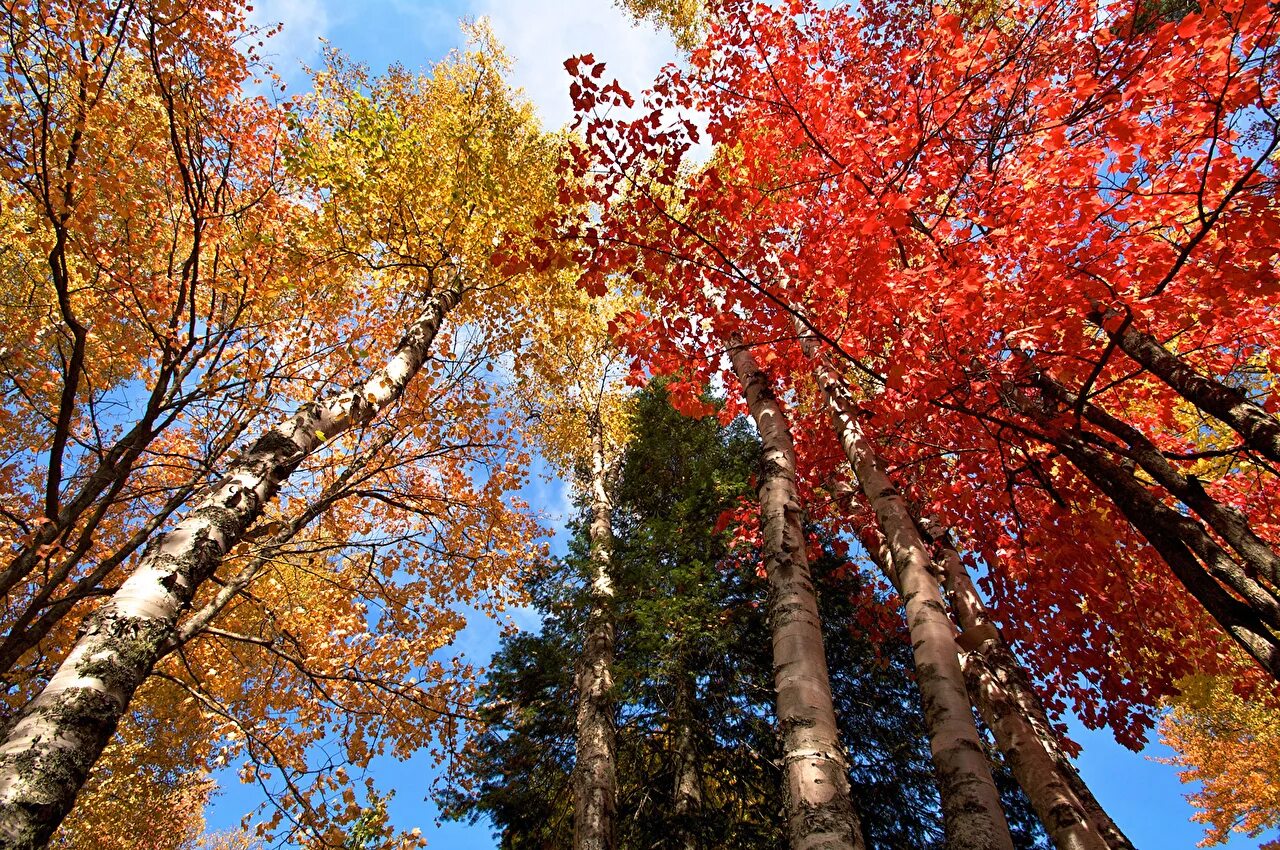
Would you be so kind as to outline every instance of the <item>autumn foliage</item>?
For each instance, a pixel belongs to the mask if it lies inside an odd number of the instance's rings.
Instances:
[[[916,494],[963,532],[1014,632],[1086,718],[1133,728],[1187,664],[1220,664],[1219,650],[1177,637],[1209,628],[1191,600],[1142,606],[1171,576],[1119,505],[1103,497],[1113,479],[1139,482],[1134,454],[1153,446],[1190,490],[1201,480],[1217,506],[1250,505],[1248,524],[1265,541],[1273,476],[1256,470],[1266,455],[1221,426],[1200,425],[1204,412],[1107,340],[1122,325],[1176,344],[1187,366],[1236,386],[1260,386],[1270,367],[1257,343],[1266,333],[1275,241],[1261,235],[1274,224],[1269,158],[1276,139],[1268,116],[1273,38],[1267,6],[1220,7],[1141,31],[1114,6],[1105,15],[1092,5],[1010,6],[992,20],[952,10],[872,4],[858,10],[724,4],[707,46],[655,85],[636,114],[621,118],[633,97],[602,83],[599,66],[571,63],[590,147],[579,161],[606,167],[587,191],[610,211],[603,222],[579,227],[601,269],[636,268],[630,278],[671,307],[630,327],[626,336],[655,369],[709,379],[725,336],[742,328],[763,343],[780,379],[806,372],[790,339],[796,314],[864,389],[863,410],[886,435],[885,458],[919,484]],[[717,150],[706,166],[683,164],[705,133]],[[1141,644],[1160,658],[1157,663],[1115,666]],[[680,113],[705,114],[703,130]]]
[[[1247,418],[1273,433],[1275,246],[1275,19],[1267,4],[1224,3],[1193,9],[1077,3],[923,6],[887,3],[831,8],[800,2],[777,5],[716,3],[707,42],[640,96],[619,89],[595,55],[567,62],[586,140],[565,190],[606,213],[564,223],[594,260],[588,288],[620,272],[661,307],[620,326],[620,337],[647,367],[697,389],[722,380],[724,342],[737,334],[757,344],[757,357],[787,389],[795,415],[821,415],[796,338],[796,322],[825,348],[859,396],[860,413],[874,428],[885,463],[919,508],[958,532],[969,567],[980,569],[998,621],[1037,675],[1046,701],[1137,746],[1180,677],[1197,670],[1236,677],[1243,689],[1269,694],[1277,671],[1273,448]],[[839,458],[819,421],[796,428],[810,488],[822,487]]]
[[[329,48],[305,96],[263,95],[262,32],[234,0],[11,0],[0,11],[4,89],[0,107],[0,588],[1,846],[36,846],[81,797],[56,841],[79,848],[105,832],[134,847],[195,839],[213,770],[234,762],[270,801],[262,835],[342,847],[355,823],[373,839],[417,845],[419,835],[398,835],[359,774],[379,757],[451,752],[470,713],[479,665],[447,650],[469,616],[496,616],[528,596],[521,577],[545,575],[542,518],[517,496],[539,453],[593,508],[593,659],[576,661],[608,724],[613,648],[610,492],[627,442],[634,386],[660,375],[673,405],[690,416],[753,417],[777,463],[756,475],[761,504],[740,499],[715,528],[761,558],[741,567],[803,596],[808,637],[780,637],[815,684],[801,695],[780,675],[779,701],[825,708],[831,776],[815,784],[845,795],[837,735],[803,538],[868,569],[852,618],[868,629],[901,630],[883,603],[897,591],[909,617],[937,593],[930,647],[912,631],[920,675],[989,654],[1056,772],[1076,746],[1061,736],[1066,711],[1137,750],[1161,718],[1215,840],[1277,823],[1271,755],[1280,672],[1280,409],[1275,392],[1280,281],[1280,16],[1263,0],[859,3],[628,0],[621,5],[675,31],[686,54],[640,93],[610,78],[604,49],[564,61],[577,118],[571,132],[547,133],[508,82],[509,62],[484,23],[469,27],[470,45],[420,73],[396,66],[379,76]],[[983,621],[943,610],[942,581],[975,575]],[[976,698],[953,681],[958,717]],[[840,833],[858,847],[839,799]],[[804,725],[783,710],[784,738]]]

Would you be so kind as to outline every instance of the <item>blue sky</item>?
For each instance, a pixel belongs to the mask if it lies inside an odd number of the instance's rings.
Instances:
[[[316,64],[321,38],[378,71],[395,62],[414,69],[432,64],[461,42],[459,18],[486,16],[516,62],[512,81],[526,90],[548,126],[559,126],[571,117],[563,61],[571,55],[590,52],[608,63],[610,73],[632,89],[642,88],[661,65],[676,58],[669,39],[644,25],[634,26],[606,0],[474,0],[442,2],[380,0],[346,3],[333,0],[256,0],[254,18],[261,23],[283,22],[285,30],[268,44],[267,53],[293,92],[308,86],[302,63]],[[1118,747],[1106,732],[1090,732],[1075,725],[1072,735],[1085,746],[1079,768],[1097,796],[1139,848],[1193,848],[1203,835],[1203,827],[1188,820],[1193,812],[1182,796],[1188,789],[1178,782],[1174,769],[1152,760],[1169,752],[1156,744],[1140,755]],[[381,786],[398,789],[390,808],[394,820],[405,828],[419,827],[436,850],[468,850],[495,846],[487,825],[434,824],[438,811],[423,799],[436,773],[425,756],[403,764],[385,761],[373,765]],[[211,828],[230,826],[259,801],[252,788],[240,787],[228,773],[223,791],[208,814]],[[484,664],[497,646],[498,626],[478,615],[453,645],[473,663]],[[566,507],[564,486],[537,478],[525,495],[555,518],[562,518]],[[1226,845],[1233,850],[1256,847],[1258,842],[1241,837]]]

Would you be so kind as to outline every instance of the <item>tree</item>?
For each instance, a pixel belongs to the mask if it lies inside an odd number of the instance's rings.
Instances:
[[[1234,831],[1256,838],[1280,825],[1280,802],[1276,795],[1276,751],[1280,744],[1280,710],[1274,700],[1247,699],[1235,692],[1232,682],[1222,677],[1200,676],[1180,682],[1181,693],[1172,700],[1172,710],[1161,725],[1161,737],[1177,754],[1167,762],[1180,767],[1182,782],[1201,782],[1202,789],[1188,796],[1191,803],[1201,809],[1194,818],[1208,826],[1202,846],[1225,843]],[[1276,841],[1263,842],[1262,847],[1275,847]]]
[[[57,825],[140,684],[162,656],[186,640],[178,619],[208,591],[215,614],[236,596],[204,590],[204,584],[234,551],[282,485],[305,462],[310,481],[320,477],[316,466],[367,433],[366,427],[383,410],[411,417],[415,398],[405,399],[410,380],[426,367],[446,317],[465,324],[482,340],[487,329],[507,329],[504,317],[534,273],[503,278],[489,267],[495,244],[517,247],[528,241],[549,194],[532,190],[548,183],[552,143],[537,130],[528,108],[513,100],[501,77],[502,60],[491,43],[442,63],[430,79],[393,74],[370,99],[361,92],[359,72],[327,75],[314,111],[300,118],[295,175],[326,192],[327,203],[316,205],[312,238],[335,233],[349,238],[329,242],[336,263],[317,266],[317,281],[361,282],[370,294],[362,303],[370,339],[390,352],[385,366],[370,371],[358,350],[331,354],[335,342],[365,341],[334,323],[316,349],[331,356],[314,358],[300,393],[311,397],[278,426],[257,437],[171,531],[153,538],[127,580],[87,619],[84,632],[43,691],[17,715],[3,750],[3,819],[6,838],[17,847],[39,842]],[[400,468],[394,463],[374,473],[403,475],[414,492],[411,502],[390,501],[397,512],[439,523],[442,558],[458,569],[438,570],[434,557],[401,561],[439,577],[439,582],[410,584],[409,590],[445,589],[440,601],[462,591],[471,572],[483,587],[521,556],[528,524],[502,522],[509,515],[502,495],[515,485],[506,470],[496,469],[483,486],[489,504],[478,515],[497,534],[473,537],[467,523],[451,526],[446,517],[461,504],[448,489],[465,486],[468,459],[457,458],[452,468]],[[417,230],[360,229],[348,203],[363,200],[362,211],[416,209]],[[348,180],[354,160],[380,154],[386,144],[402,147],[404,176],[376,171],[358,185]],[[288,635],[267,613],[272,635],[220,634],[255,647],[286,664],[301,667],[279,641]],[[426,181],[418,170],[424,157],[453,154],[449,169]],[[384,661],[412,666],[429,647],[401,656],[394,640],[386,642]],[[453,400],[447,414],[485,416],[475,397]],[[246,574],[231,577],[238,591],[260,576],[263,560],[249,557]],[[379,657],[335,634],[321,633],[318,644],[344,644],[354,656]],[[385,479],[379,486],[345,492],[376,504],[385,499]],[[335,675],[331,670],[301,670],[302,691]],[[340,678],[355,692],[373,692],[374,684],[344,670]],[[424,510],[433,500],[431,483],[442,485],[444,511]],[[400,595],[386,613],[391,617],[418,600]],[[352,615],[361,616],[362,601],[348,593],[341,598]],[[456,617],[423,622],[451,627],[435,638],[443,643],[457,623]],[[350,739],[358,757],[367,758],[358,736]],[[487,211],[479,216],[466,214],[474,201]],[[331,381],[344,381],[345,390],[330,394]],[[318,287],[320,295],[337,296],[341,289]],[[378,587],[376,574],[363,569],[371,587]],[[415,120],[390,118],[398,108]],[[302,510],[303,526],[318,514]],[[421,698],[409,688],[408,705]],[[323,631],[333,624],[312,620]],[[350,484],[339,471],[336,484]],[[350,588],[351,578],[333,584]]]
[[[1128,841],[1095,800],[1066,757],[1024,669],[992,623],[988,611],[947,531],[911,507],[890,478],[859,416],[848,387],[823,356],[814,358],[817,346],[801,332],[803,351],[813,359],[814,376],[829,410],[832,427],[861,488],[867,509],[859,536],[872,559],[902,595],[921,684],[935,762],[942,781],[943,808],[951,818],[947,834],[971,839],[991,832],[991,817],[999,824],[1000,802],[986,765],[972,758],[980,744],[969,706],[977,708],[1058,848],[1132,848]],[[938,584],[946,589],[945,603]]]
[[[615,492],[615,559],[619,632],[614,672],[619,710],[619,847],[784,847],[779,727],[772,719],[773,659],[767,641],[766,585],[752,527],[733,528],[738,516],[755,525],[750,479],[759,468],[759,443],[741,421],[726,430],[712,418],[686,419],[670,407],[664,390],[654,386],[638,396],[633,432]],[[507,636],[480,694],[485,725],[478,730],[445,797],[453,816],[491,817],[506,848],[556,846],[568,840],[571,819],[567,794],[572,762],[571,664],[589,606],[586,533],[580,523],[568,558],[528,575],[535,604],[544,617],[541,631]],[[814,573],[822,601],[824,632],[832,659],[833,691],[843,735],[861,743],[850,755],[850,780],[866,840],[871,847],[941,846],[941,819],[917,693],[908,675],[910,647],[890,601],[837,552],[843,543],[812,537]],[[1020,848],[1035,844],[1033,819],[1014,795],[1009,808]],[[474,787],[453,782],[474,776]]]
[[[793,338],[795,318],[862,385],[857,400],[862,416],[875,417],[885,463],[947,487],[910,494],[949,527],[966,529],[965,548],[989,567],[994,609],[1022,654],[1046,679],[1050,706],[1071,703],[1090,725],[1110,724],[1122,741],[1136,746],[1178,677],[1196,669],[1242,671],[1218,642],[1230,635],[1266,670],[1275,660],[1275,586],[1266,578],[1273,553],[1274,482],[1262,443],[1239,433],[1250,426],[1208,420],[1213,402],[1269,416],[1263,388],[1272,355],[1256,333],[1270,321],[1272,202],[1274,13],[1260,3],[1215,7],[1154,28],[1115,8],[1101,16],[1092,4],[1005,4],[997,16],[960,6],[932,8],[888,3],[833,9],[719,3],[707,45],[693,55],[692,68],[659,78],[632,122],[604,113],[635,102],[594,64],[574,63],[576,100],[590,142],[574,172],[591,174],[581,192],[607,212],[599,221],[570,221],[606,274],[624,271],[661,309],[626,328],[634,351],[658,373],[680,373],[696,390],[720,371],[719,341],[741,329],[771,346],[783,392],[811,393]],[[1201,395],[1120,356],[1124,334],[1136,329],[1209,383]],[[704,131],[679,111],[708,113],[705,129],[719,153],[695,170],[681,161]],[[1176,77],[1205,83],[1186,99],[1166,83]]]
[[[6,501],[0,531],[6,552],[0,583],[6,602],[0,673],[9,687],[26,690],[47,679],[62,648],[51,634],[70,615],[73,620],[120,583],[122,567],[172,513],[208,482],[209,471],[257,420],[267,396],[296,374],[305,324],[281,320],[277,311],[304,295],[292,289],[280,238],[295,220],[295,210],[281,195],[282,110],[236,92],[254,60],[237,46],[253,34],[235,3],[200,1],[159,6],[120,2],[9,4],[0,23],[6,47],[5,85],[10,95],[0,119],[0,178],[3,182],[5,348],[0,356]]]
[[[685,49],[693,49],[699,41],[705,23],[704,18],[707,12],[706,4],[700,0],[616,0],[617,4],[638,19],[649,19],[654,23],[667,29],[673,34],[678,45]]]
[[[776,395],[768,373],[761,368],[741,338],[730,341],[729,358],[761,440],[762,458],[758,484],[760,539],[769,586],[769,620],[774,657],[777,714],[783,737],[783,796],[788,825],[788,840],[793,850],[806,850],[811,847],[860,848],[864,845],[849,791],[846,761],[835,718],[821,628],[821,618],[808,564],[802,517],[805,509],[796,482],[797,458],[788,419]]]
[[[627,440],[627,402],[621,386],[619,366],[622,356],[607,331],[622,299],[590,299],[573,289],[561,303],[546,303],[527,345],[516,355],[517,382],[514,401],[525,410],[529,433],[541,446],[546,457],[565,475],[571,475],[580,497],[589,503],[590,608],[575,669],[576,733],[573,846],[578,850],[611,850],[616,847],[617,775],[613,670],[616,636],[613,548],[613,487],[621,452]]]
[[[999,846],[1010,841],[995,784],[982,754],[979,735],[972,713],[972,697],[968,691],[933,562],[917,520],[888,475],[858,419],[847,388],[820,357],[814,363],[815,378],[829,407],[832,426],[876,521],[873,531],[884,544],[869,551],[904,601],[904,611],[913,646],[917,676],[930,731],[931,747],[937,768],[949,839],[957,846]],[[817,346],[806,338],[805,350],[811,357]]]

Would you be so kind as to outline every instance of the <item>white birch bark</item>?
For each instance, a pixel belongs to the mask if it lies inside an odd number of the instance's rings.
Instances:
[[[616,736],[612,673],[615,640],[614,595],[611,573],[613,543],[612,526],[612,502],[607,485],[607,463],[603,424],[597,414],[591,425],[592,451],[590,558],[592,569],[591,606],[582,653],[577,663],[576,678],[577,700],[576,757],[573,783],[575,796],[574,850],[613,850],[616,846]]]
[[[729,352],[733,369],[741,384],[762,441],[763,469],[758,483],[765,564],[770,587],[769,620],[772,633],[778,720],[782,734],[784,799],[790,850],[861,850],[864,846],[849,787],[847,759],[839,741],[816,598],[807,562],[802,509],[795,484],[796,458],[788,422],[764,373],[746,347],[735,340]]]
[[[33,850],[43,846],[70,810],[78,792],[139,687],[175,636],[179,616],[190,606],[198,588],[214,572],[224,555],[238,542],[297,466],[336,434],[368,421],[397,399],[421,367],[446,314],[459,302],[461,289],[455,285],[435,295],[421,317],[411,324],[385,365],[360,384],[333,398],[318,398],[256,440],[181,521],[149,543],[131,577],[87,620],[84,632],[42,692],[17,715],[0,745],[0,849]]]
[[[961,630],[962,663],[970,692],[985,722],[994,732],[999,746],[1057,850],[1133,850],[1133,845],[1100,805],[1060,745],[1043,706],[1026,673],[991,618],[945,528],[925,517],[919,527],[939,546],[940,556],[936,561],[952,608]]]
[[[1013,843],[972,712],[953,636],[953,631],[932,566],[930,552],[910,516],[904,500],[881,467],[875,451],[857,419],[856,406],[843,383],[816,351],[816,344],[810,339],[804,341],[805,354],[813,360],[815,378],[827,401],[837,437],[876,516],[893,566],[896,586],[904,602],[917,675],[942,804],[948,847],[954,850],[1012,850]]]

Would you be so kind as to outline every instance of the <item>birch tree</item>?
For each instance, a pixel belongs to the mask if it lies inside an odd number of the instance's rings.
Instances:
[[[914,649],[918,682],[922,693],[947,824],[948,842],[957,847],[989,848],[1013,846],[1004,813],[984,755],[946,609],[932,566],[932,557],[899,491],[894,487],[856,417],[849,393],[820,357],[814,360],[815,376],[830,409],[832,424],[887,544],[887,571],[903,600]],[[816,347],[807,340],[811,352]]]
[[[580,295],[547,305],[526,347],[516,356],[519,402],[532,426],[529,430],[555,468],[570,474],[588,510],[590,612],[584,627],[581,652],[575,663],[576,751],[574,774],[574,847],[578,850],[612,850],[617,847],[616,702],[613,670],[616,640],[613,516],[613,490],[619,461],[627,439],[627,398],[621,380],[622,355],[609,334],[610,323],[624,302],[620,296],[599,300]]]
[[[915,465],[948,486],[929,498],[948,525],[973,529],[975,549],[993,566],[994,608],[1009,607],[1009,634],[1058,699],[1137,748],[1181,675],[1227,669],[1265,688],[1220,642],[1234,639],[1268,677],[1276,667],[1275,588],[1267,578],[1274,549],[1275,482],[1266,455],[1208,408],[1275,415],[1267,391],[1275,351],[1265,340],[1274,278],[1273,218],[1274,10],[1252,3],[1227,16],[1176,5],[1099,14],[1092,4],[953,5],[930,8],[887,2],[828,10],[811,3],[781,11],[731,1],[719,5],[707,46],[692,55],[693,72],[665,72],[640,96],[606,83],[596,61],[574,63],[576,102],[591,143],[595,195],[608,215],[573,227],[591,238],[612,272],[631,267],[633,282],[673,311],[636,324],[635,345],[658,372],[708,376],[703,328],[745,322],[766,336],[789,337],[791,311],[803,308],[809,331],[841,362],[880,388],[861,403],[894,435],[886,463]],[[1152,373],[1121,345],[1150,358],[1130,330],[1179,357],[1189,373]],[[689,152],[708,141],[719,148],[707,167],[689,165]],[[1191,403],[1193,373],[1219,386]],[[1203,80],[1194,97],[1175,95],[1174,79]],[[1129,602],[1149,592],[1169,602],[1155,610]],[[620,123],[613,110],[639,103],[639,117]],[[724,298],[715,305],[699,294],[708,278]],[[675,117],[678,111],[707,113],[705,124]]]
[[[741,340],[733,340],[728,355],[762,440],[762,471],[758,487],[765,568],[770,584],[770,623],[774,655],[777,714],[783,737],[783,796],[787,814],[789,845],[795,850],[823,847],[862,848],[864,844],[847,781],[848,763],[836,726],[818,608],[808,567],[803,522],[804,509],[796,488],[796,455],[786,417],[775,396],[768,377]]]
[[[555,147],[536,130],[528,107],[513,101],[501,77],[502,62],[491,45],[442,63],[428,81],[399,78],[416,121],[396,140],[406,156],[397,165],[412,180],[329,184],[328,203],[318,208],[315,234],[323,234],[331,222],[344,222],[353,238],[337,244],[331,255],[363,273],[379,295],[370,306],[400,306],[398,323],[382,325],[389,338],[383,364],[371,369],[349,355],[314,374],[310,398],[276,426],[250,441],[178,523],[151,539],[129,577],[85,622],[83,633],[43,690],[17,715],[0,750],[0,817],[8,847],[38,846],[58,824],[136,691],[176,636],[180,617],[191,608],[197,594],[296,469],[324,453],[327,443],[364,426],[401,401],[413,378],[425,365],[447,317],[479,327],[500,327],[528,275],[504,279],[487,265],[496,243],[515,249],[529,240],[548,193],[531,191],[547,178],[548,155]],[[323,105],[304,119],[304,126],[323,131],[330,116],[352,118],[363,131],[348,136],[315,134],[303,139],[299,178],[323,185],[323,178],[336,174],[337,155],[379,156],[388,130],[407,126],[386,112],[369,111],[376,104],[351,85],[355,76],[330,75],[328,93],[344,91],[353,95],[328,112]],[[350,224],[395,221],[395,212],[408,212],[410,203],[422,212],[414,231],[383,224],[352,232]],[[326,379],[345,372],[358,376],[335,394]],[[483,186],[485,215],[467,214]],[[367,203],[356,213],[345,205],[362,194]]]

